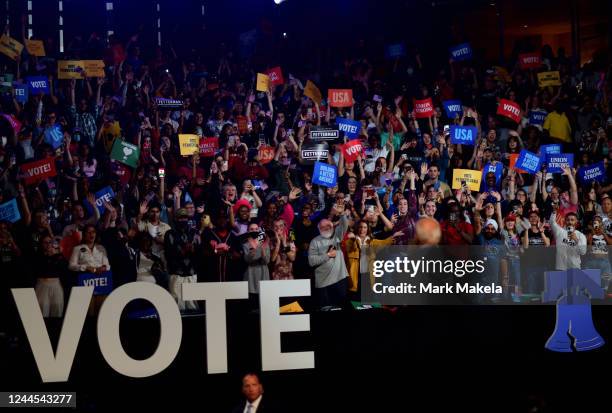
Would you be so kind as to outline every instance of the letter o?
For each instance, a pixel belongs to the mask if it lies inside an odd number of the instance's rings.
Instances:
[[[161,287],[151,283],[143,282],[133,282],[121,286],[108,296],[100,310],[97,327],[98,340],[101,352],[107,363],[116,371],[126,376],[139,378],[152,376],[162,371],[172,363],[179,350],[182,337],[182,323],[180,314],[177,304],[171,295]],[[123,348],[119,333],[119,329],[121,314],[125,306],[134,299],[144,299],[152,303],[159,315],[160,327],[160,337],[158,346],[153,355],[143,360],[135,360],[128,355]]]

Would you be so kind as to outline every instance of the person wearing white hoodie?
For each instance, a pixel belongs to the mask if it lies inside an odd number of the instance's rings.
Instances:
[[[587,241],[586,237],[583,233],[576,229],[578,223],[578,219],[576,214],[572,212],[566,214],[564,218],[563,227],[556,222],[556,209],[550,217],[550,221],[556,247],[556,270],[581,269],[581,256],[586,254],[587,250]]]

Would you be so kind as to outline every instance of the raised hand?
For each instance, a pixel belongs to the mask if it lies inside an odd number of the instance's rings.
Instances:
[[[422,164],[421,162],[421,174],[422,176],[426,174],[428,172],[428,168],[427,163],[423,162]]]
[[[144,201],[140,203],[139,212],[140,215],[145,215],[148,211],[148,202],[149,201],[145,200]]]

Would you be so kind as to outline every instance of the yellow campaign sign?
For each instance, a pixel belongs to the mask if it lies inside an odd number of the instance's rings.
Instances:
[[[84,67],[85,73],[88,78],[101,78],[105,77],[105,71],[104,73],[105,63],[101,60],[84,60]]]
[[[85,67],[84,61],[80,60],[59,60],[58,63],[58,79],[82,79],[83,77],[84,65]]]
[[[26,40],[26,44],[25,45],[27,50],[30,55],[39,57],[43,57],[47,54],[45,54],[44,44],[42,40]]]
[[[305,311],[303,309],[297,301],[292,302],[292,303],[282,306],[279,310],[281,314],[288,313],[301,313]]]
[[[304,95],[308,97],[318,104],[319,105],[321,104],[322,100],[322,95],[320,90],[312,81],[308,80],[304,88]]]
[[[542,88],[550,86],[561,86],[560,74],[559,71],[550,71],[548,72],[542,72],[537,74],[539,87]]]
[[[269,76],[265,74],[259,73],[257,73],[256,88],[257,91],[262,91],[264,92],[269,90]]]
[[[495,74],[497,80],[500,80],[506,83],[508,83],[512,82],[512,79],[510,75],[506,69],[502,67],[498,66],[494,66]]]
[[[0,37],[0,52],[6,55],[14,60],[20,55],[24,47],[21,43],[16,40],[5,34]]]
[[[462,182],[465,182],[470,191],[479,191],[481,183],[482,175],[482,171],[478,170],[458,169],[453,169],[452,189],[462,189]]]
[[[179,134],[180,155],[185,156],[191,156],[195,153],[199,153],[199,141],[200,139],[198,135],[192,134]]]

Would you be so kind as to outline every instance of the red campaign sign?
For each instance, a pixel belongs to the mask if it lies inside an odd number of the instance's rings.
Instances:
[[[519,55],[519,64],[521,69],[539,68],[541,65],[541,57],[539,53],[526,53]]]
[[[219,147],[219,142],[217,137],[208,137],[206,138],[201,138],[199,144],[200,155],[203,157],[213,157]]]
[[[497,114],[508,118],[512,120],[517,123],[520,123],[521,119],[521,109],[519,105],[512,101],[504,99],[501,99],[498,106]]]
[[[347,162],[354,162],[363,151],[363,148],[359,140],[352,140],[341,146],[344,157]]]
[[[353,94],[352,89],[329,89],[328,94],[328,99],[330,107],[351,107],[353,104]]]
[[[431,98],[420,100],[414,100],[414,110],[416,118],[428,118],[433,116],[434,112],[432,100]]]
[[[285,83],[281,67],[278,66],[268,70],[266,73],[268,75],[269,79],[269,84],[274,85],[272,86],[281,85]]]
[[[236,117],[236,119],[238,130],[241,135],[249,133],[248,132],[248,121],[247,117],[243,115],[240,115]]]
[[[23,176],[26,185],[37,183],[47,178],[52,177],[57,175],[56,171],[54,158],[47,158],[42,160],[28,163],[24,164],[20,167],[22,176]]]
[[[274,147],[266,145],[261,145],[258,152],[259,161],[262,165],[270,162],[274,159],[275,155],[275,151]]]

